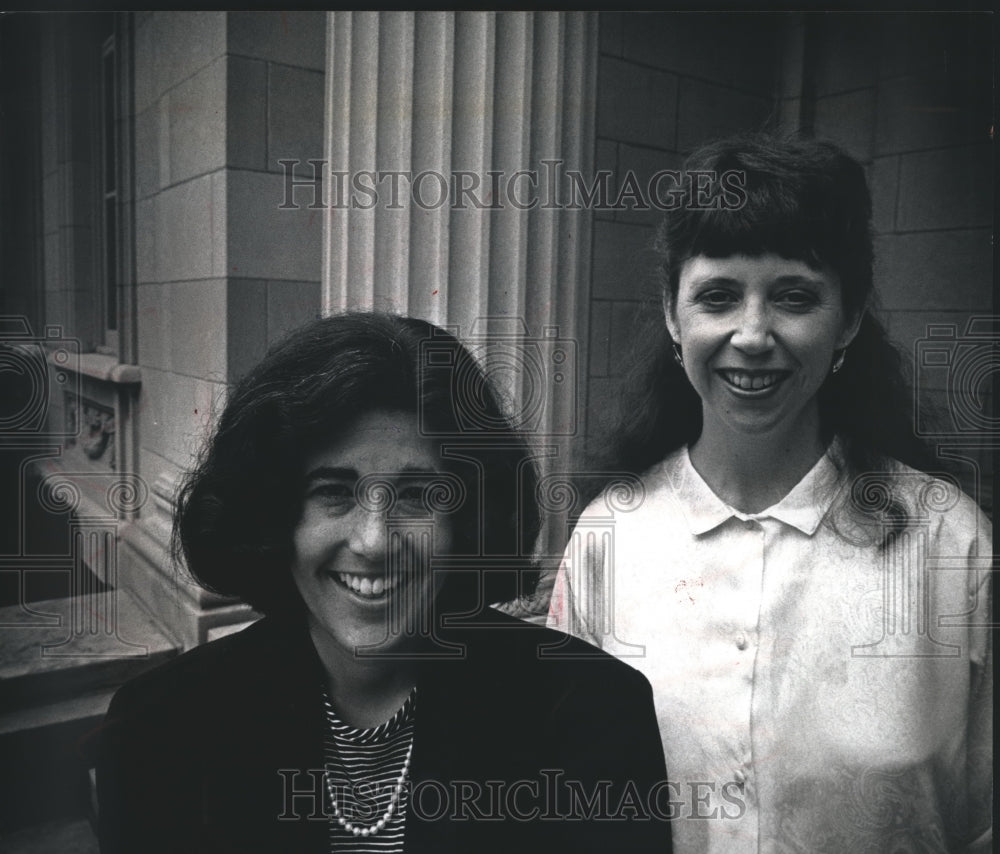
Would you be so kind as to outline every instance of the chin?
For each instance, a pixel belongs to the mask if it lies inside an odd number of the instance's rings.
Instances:
[[[767,435],[785,431],[791,428],[787,426],[780,421],[776,421],[772,418],[763,418],[757,419],[753,418],[737,419],[727,418],[722,421],[728,431],[738,437],[766,437]]]
[[[750,411],[746,409],[727,412],[717,420],[734,436],[761,438],[772,436],[776,438],[799,434],[799,431],[806,433],[813,429],[808,410],[799,409],[792,412],[773,408],[768,411]]]
[[[385,631],[377,632],[362,632],[352,636],[346,645],[348,649],[353,651],[358,658],[368,658],[377,659],[379,656],[398,653],[406,649],[411,639],[399,636],[391,636]]]
[[[355,657],[376,659],[381,655],[396,653],[404,649],[412,638],[404,634],[390,634],[385,623],[357,625],[345,625],[343,619],[332,626],[327,620],[319,621],[313,620],[314,630],[318,629],[331,647],[341,650],[341,655],[345,653]]]

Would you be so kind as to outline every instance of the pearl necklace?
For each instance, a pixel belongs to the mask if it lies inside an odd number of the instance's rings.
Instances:
[[[325,772],[325,778],[327,790],[330,797],[333,814],[342,828],[355,836],[368,837],[376,834],[383,829],[395,811],[399,801],[409,773],[413,744],[412,736],[401,771],[397,778],[393,793],[386,811],[373,825],[365,826],[353,823],[344,816],[339,809],[334,788],[329,771]]]
[[[330,771],[326,770],[324,774],[325,786],[330,799],[333,814],[340,826],[347,832],[357,837],[373,836],[383,829],[397,810],[402,793],[409,775],[414,739],[414,735],[411,731],[410,740],[403,763],[387,808],[381,817],[374,824],[366,826],[350,821],[342,813],[338,804],[335,787]],[[324,702],[329,712],[333,713],[333,707],[329,697],[324,690]],[[336,745],[336,738],[334,734],[332,743]],[[415,687],[411,693],[411,699],[416,691]],[[345,770],[345,781],[349,783],[346,779],[346,767]]]

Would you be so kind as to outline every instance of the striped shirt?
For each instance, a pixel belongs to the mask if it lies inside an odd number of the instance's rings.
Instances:
[[[409,781],[405,783],[394,812],[381,830],[366,837],[350,833],[339,823],[330,801],[334,796],[339,814],[356,826],[371,828],[384,816],[394,793],[413,737],[416,700],[416,687],[391,719],[373,728],[363,729],[349,725],[339,718],[328,697],[324,694],[327,728],[324,738],[325,783],[328,803],[330,851],[339,854],[373,854],[377,852],[403,852]]]

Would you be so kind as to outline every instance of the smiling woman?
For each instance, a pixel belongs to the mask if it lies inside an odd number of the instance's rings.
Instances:
[[[431,555],[448,555],[452,550],[452,519],[431,511],[424,497],[440,477],[441,458],[435,443],[420,434],[416,413],[378,410],[361,415],[339,440],[307,458],[302,515],[293,533],[292,577],[306,607],[312,641],[331,678],[328,690],[338,699],[337,706],[358,724],[375,725],[388,719],[409,693],[413,675],[406,667],[395,667],[398,689],[385,692],[384,701],[375,702],[355,685],[347,685],[348,676],[371,665],[358,654],[404,653],[417,637],[425,615],[430,615],[443,581],[443,573],[431,574]],[[392,529],[402,523],[424,529],[421,535],[401,536]]]
[[[708,852],[987,851],[991,845],[992,671],[990,656],[990,523],[953,480],[918,471],[930,458],[914,433],[913,412],[896,353],[873,312],[871,205],[862,167],[832,144],[755,135],[725,140],[693,153],[687,167],[695,174],[736,170],[745,176],[746,200],[740,208],[706,207],[671,210],[658,235],[664,317],[649,340],[622,407],[616,452],[602,469],[637,474],[640,483],[624,501],[604,493],[582,514],[556,581],[549,623],[624,656],[645,649],[636,664],[651,680],[672,786],[704,793],[705,799],[674,822],[674,845],[685,854]],[[741,810],[728,810],[727,794],[739,793]]]
[[[819,412],[819,390],[857,333],[862,313],[846,313],[839,276],[827,265],[814,270],[805,263],[769,253],[756,257],[739,254],[724,258],[696,256],[683,263],[676,294],[671,294],[665,305],[666,323],[689,381],[702,402],[702,431],[691,450],[696,468],[711,468],[727,449],[739,445],[744,437],[755,437],[754,445],[758,453],[769,446],[780,452],[784,464],[768,466],[771,476],[748,484],[757,494],[721,496],[746,510],[761,510],[782,497],[821,456],[826,446]],[[789,452],[801,457],[788,466]],[[720,483],[721,490],[734,486]]]
[[[179,496],[175,530],[178,553],[203,586],[247,601],[267,616],[243,632],[206,644],[127,684],[116,693],[103,728],[98,773],[101,847],[105,853],[350,852],[669,851],[671,806],[649,684],[637,671],[581,642],[503,614],[487,604],[530,590],[536,574],[529,557],[538,528],[535,470],[527,444],[511,429],[481,368],[455,337],[421,320],[359,312],[321,319],[290,335],[233,389],[217,429]],[[465,405],[476,407],[474,427],[462,416]],[[425,358],[432,343],[434,367]]]

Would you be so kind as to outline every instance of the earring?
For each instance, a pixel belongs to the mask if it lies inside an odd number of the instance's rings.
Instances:
[[[831,374],[836,374],[844,365],[846,354],[846,348],[839,351],[839,353],[833,363],[831,370]]]
[[[682,353],[680,347],[677,343],[672,343],[672,349],[674,358],[678,365],[682,366],[683,368],[684,364]]]

